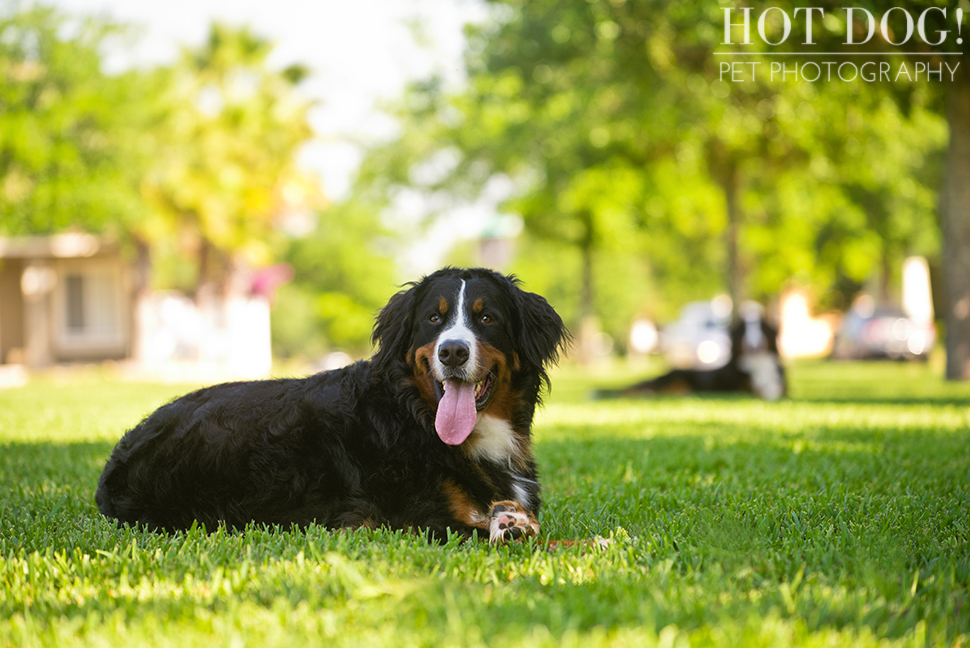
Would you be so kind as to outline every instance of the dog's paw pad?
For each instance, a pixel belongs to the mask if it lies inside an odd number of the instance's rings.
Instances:
[[[489,530],[489,543],[494,544],[500,544],[538,535],[539,531],[539,526],[532,514],[516,502],[505,501],[494,505],[490,513]]]

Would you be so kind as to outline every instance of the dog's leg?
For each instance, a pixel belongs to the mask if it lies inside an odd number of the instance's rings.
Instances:
[[[537,536],[540,528],[533,514],[520,504],[509,499],[491,504],[488,525],[490,544],[499,544]]]

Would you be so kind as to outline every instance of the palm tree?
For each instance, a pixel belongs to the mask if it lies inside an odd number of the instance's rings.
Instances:
[[[241,267],[268,262],[281,218],[296,210],[306,209],[322,199],[317,180],[297,166],[298,149],[314,136],[307,117],[312,103],[300,96],[297,87],[309,72],[298,64],[275,72],[266,64],[273,45],[247,29],[213,24],[207,42],[198,49],[185,49],[178,63],[166,72],[165,116],[157,123],[156,160],[142,188],[156,209],[156,218],[145,223],[147,239],[175,239],[183,254],[194,256],[194,293],[205,285],[223,292],[232,288],[234,272]]]

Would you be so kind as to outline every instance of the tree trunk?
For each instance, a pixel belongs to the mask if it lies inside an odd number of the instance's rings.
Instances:
[[[883,235],[882,240],[880,266],[880,273],[878,291],[878,299],[879,303],[887,304],[892,302],[890,291],[892,276],[892,262],[887,238]]]
[[[145,310],[150,294],[150,281],[152,270],[151,248],[145,240],[136,234],[133,241],[136,248],[136,256],[132,269],[132,282],[130,296],[132,306],[129,322],[131,331],[128,354],[130,358],[143,363],[149,356],[148,341],[146,334],[148,325],[146,318]]]
[[[197,274],[193,297],[198,305],[205,288],[209,282],[209,276],[211,273],[212,257],[213,249],[206,236],[201,236],[198,253],[197,268]]]
[[[593,244],[590,236],[587,236],[581,247],[582,262],[580,316],[584,319],[595,315],[595,311],[594,288],[593,283],[594,279],[593,262]]]
[[[959,73],[948,89],[947,112],[950,135],[941,205],[943,225],[943,279],[946,302],[945,320],[946,326],[946,378],[952,380],[970,380],[970,73],[962,65]]]
[[[594,341],[599,329],[599,325],[595,312],[594,278],[593,257],[595,236],[592,215],[585,214],[586,230],[583,239],[580,244],[581,250],[581,277],[579,313],[580,317],[578,353],[578,359],[581,364],[587,365],[592,363],[595,359]]]
[[[744,273],[740,262],[739,245],[740,230],[743,219],[740,203],[740,192],[737,165],[733,158],[725,161],[716,176],[725,197],[727,217],[727,227],[725,232],[726,264],[725,268],[728,292],[732,302],[735,317],[737,317],[740,305],[745,296],[744,291]]]

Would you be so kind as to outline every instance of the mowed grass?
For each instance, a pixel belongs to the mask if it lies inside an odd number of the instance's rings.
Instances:
[[[88,373],[68,382],[49,377],[0,395],[0,646],[517,646],[967,646],[970,642],[970,384],[944,384],[928,366],[913,364],[833,364],[814,362],[791,367],[791,400],[768,404],[737,396],[598,402],[585,399],[590,387],[617,385],[637,375],[629,370],[559,370],[536,427],[536,450],[544,483],[543,533],[550,538],[613,538],[607,550],[544,552],[530,545],[491,548],[482,543],[431,545],[414,536],[386,531],[340,533],[252,528],[243,533],[155,534],[117,527],[99,515],[92,499],[103,463],[125,428],[188,387],[129,384]]]

